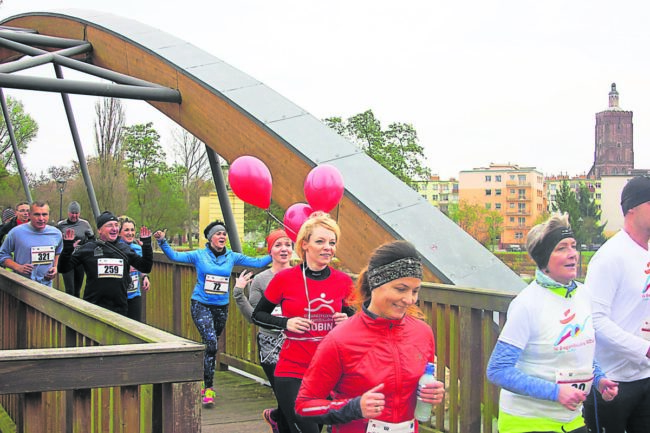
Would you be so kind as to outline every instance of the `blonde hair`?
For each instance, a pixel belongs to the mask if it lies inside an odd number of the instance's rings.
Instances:
[[[302,241],[308,241],[316,228],[317,227],[322,227],[335,233],[336,240],[340,239],[340,229],[336,221],[330,217],[330,215],[321,211],[316,211],[310,215],[310,216],[302,225],[297,235],[295,251],[302,261],[305,261],[305,253],[302,247]]]

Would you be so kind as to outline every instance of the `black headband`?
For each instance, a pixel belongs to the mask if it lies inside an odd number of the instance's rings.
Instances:
[[[575,237],[570,227],[563,226],[555,229],[548,233],[541,242],[534,246],[529,253],[536,263],[539,268],[542,269],[546,267],[551,254],[558,243],[565,238],[573,238]]]
[[[411,257],[406,257],[381,266],[368,270],[367,276],[370,288],[372,290],[388,282],[405,277],[412,277],[422,279],[423,272],[421,263],[417,258]]]

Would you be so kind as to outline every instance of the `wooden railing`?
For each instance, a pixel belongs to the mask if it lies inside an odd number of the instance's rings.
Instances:
[[[203,346],[196,343],[144,325],[1,269],[0,277],[0,431],[37,432],[198,432],[201,428],[199,395],[202,377]]]
[[[507,308],[514,295],[510,293],[429,283],[424,283],[420,293],[420,305],[436,337],[437,369],[438,378],[446,383],[447,391],[446,404],[438,407],[429,427],[438,431],[454,433],[496,433],[495,423],[498,412],[498,388],[486,382],[485,369],[500,329],[505,321]],[[195,282],[195,271],[192,266],[171,262],[161,254],[156,253],[153,271],[150,276],[153,289],[143,295],[146,320],[148,324],[190,340],[201,341],[189,313],[190,298]],[[256,327],[245,321],[232,299],[226,328],[219,341],[218,365],[223,369],[231,366],[264,378],[257,354]],[[128,330],[141,329],[138,325],[130,321],[118,330],[95,318],[101,310],[83,303],[89,317],[84,317],[78,310],[80,301],[73,299],[70,306],[60,305],[62,312],[74,307],[72,317],[64,321],[65,325],[74,329],[99,328],[88,337],[76,337],[72,340],[85,342],[87,338],[104,342],[107,338],[98,338],[104,333],[117,333],[108,338],[114,344],[127,344],[136,342],[129,339],[121,342],[117,337]],[[51,329],[55,324],[46,323],[31,312],[9,321],[2,320],[4,338],[6,324],[30,323],[27,329],[12,332],[27,335],[37,329]],[[106,380],[97,386],[115,386],[150,383],[146,381],[123,383],[121,376],[127,373],[125,366],[117,363],[109,365],[112,370],[103,367],[101,376]],[[185,365],[177,373],[188,373],[188,380],[201,380],[201,366],[195,361],[190,374]],[[13,294],[8,300],[18,304],[10,306],[3,302],[3,310],[13,310],[22,303],[40,305],[38,301],[12,301]],[[136,350],[131,346],[114,347],[113,356],[130,356],[124,350]],[[105,322],[124,323],[127,319],[104,312]],[[15,389],[32,380],[21,375],[15,378]],[[74,369],[75,360],[64,358],[61,362]],[[153,358],[149,363],[153,374],[159,363]],[[67,295],[57,292],[56,297],[66,296],[61,305],[71,301]],[[127,388],[111,396],[128,394],[132,388]],[[138,363],[130,363],[138,372],[142,365]],[[0,375],[3,375],[3,358],[0,358]],[[241,269],[235,268],[232,283]],[[128,369],[128,375],[141,375]],[[199,356],[194,348],[191,352],[193,356]],[[178,376],[173,382],[183,382]],[[152,329],[142,325],[142,329]],[[30,288],[38,285],[31,283]]]
[[[498,413],[498,388],[486,381],[485,372],[488,360],[505,319],[508,305],[514,297],[512,293],[431,283],[424,283],[419,296],[419,303],[436,337],[437,369],[438,378],[446,383],[447,391],[447,403],[437,408],[430,427],[436,430],[452,433],[487,433],[496,432],[495,426]],[[161,254],[155,254],[155,263],[151,278],[153,288],[145,296],[147,322],[189,339],[200,340],[189,315],[189,306],[192,290],[195,284],[195,273],[192,266],[171,262]],[[263,378],[265,377],[257,355],[257,327],[248,323],[240,313],[235,302],[231,299],[227,326],[219,341],[218,361],[222,369],[231,366]],[[242,268],[235,268],[231,280],[231,285]]]

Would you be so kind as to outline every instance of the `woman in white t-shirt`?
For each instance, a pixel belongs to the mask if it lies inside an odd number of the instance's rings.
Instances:
[[[487,367],[487,378],[501,388],[499,415],[499,433],[557,432],[588,433],[580,410],[593,384],[606,400],[612,400],[618,393],[617,384],[604,376],[594,358],[595,339],[591,313],[591,303],[587,291],[574,280],[577,273],[578,257],[575,237],[569,224],[567,215],[553,214],[549,220],[532,228],[527,237],[527,251],[537,265],[535,278],[510,304],[506,323],[500,335]]]

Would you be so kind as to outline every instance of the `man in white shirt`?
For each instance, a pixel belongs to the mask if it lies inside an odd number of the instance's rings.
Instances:
[[[621,195],[621,204],[624,217],[624,228],[607,241],[591,259],[584,286],[591,292],[594,328],[596,332],[596,358],[609,379],[619,382],[619,391],[616,399],[606,402],[593,391],[584,404],[585,421],[591,432],[624,433],[650,433],[650,253],[648,249],[650,238],[650,177],[635,177],[626,184]]]

